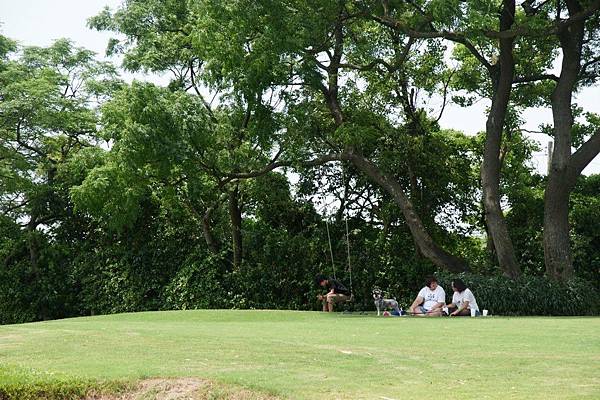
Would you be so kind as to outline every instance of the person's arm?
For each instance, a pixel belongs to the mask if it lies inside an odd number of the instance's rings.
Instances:
[[[420,296],[417,296],[414,301],[410,308],[412,310],[416,307],[422,304],[424,300],[424,298]]]
[[[340,283],[335,280],[333,280],[330,282],[331,286],[330,291],[327,293],[332,295],[337,293],[336,288],[339,284]]]
[[[438,302],[427,312],[430,313],[435,312],[437,310],[443,308],[443,307],[445,303],[443,302]]]
[[[469,302],[468,300],[464,300],[461,305],[461,307],[457,308],[457,310],[450,314],[455,316],[457,315],[464,310],[469,308]]]
[[[427,313],[431,313],[438,312],[436,311],[442,309],[445,304],[445,293],[441,287],[438,287],[436,291],[436,297],[437,302],[436,303]]]

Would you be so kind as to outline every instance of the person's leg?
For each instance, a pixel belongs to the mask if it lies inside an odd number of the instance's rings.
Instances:
[[[457,315],[460,316],[469,316],[471,315],[470,310],[469,308],[465,309],[464,309],[460,311]]]
[[[396,301],[394,301],[393,306],[394,311],[399,315],[401,315],[401,313],[398,302]]]
[[[424,309],[424,307],[419,305],[420,306],[413,307],[411,310],[412,314],[421,316],[426,315],[427,310]]]
[[[347,301],[349,297],[345,295],[341,294],[328,294],[327,297],[327,304],[328,310],[329,312],[333,312],[335,303],[341,303]]]
[[[442,316],[442,309],[438,308],[439,309],[436,309],[427,313],[426,315],[430,317],[438,317]]]
[[[416,306],[412,306],[410,310],[410,312],[414,315],[418,315],[423,313],[423,310],[422,306],[418,305]]]

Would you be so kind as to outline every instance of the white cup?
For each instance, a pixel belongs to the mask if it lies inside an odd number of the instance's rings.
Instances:
[[[474,309],[470,309],[471,315],[471,317],[476,317],[476,310]]]
[[[486,309],[484,309],[482,313],[482,315],[485,316],[483,317],[488,316],[488,310]]]

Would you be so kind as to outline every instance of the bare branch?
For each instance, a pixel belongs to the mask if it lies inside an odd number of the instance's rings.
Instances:
[[[600,128],[572,155],[569,167],[572,182],[575,182],[577,178],[585,168],[600,152]]]
[[[195,80],[196,75],[194,71],[194,64],[193,66],[194,59],[190,59],[189,68],[192,86],[194,90],[201,100],[204,106],[207,111],[212,122],[216,124],[218,121],[215,116],[211,108],[211,105],[205,100],[203,95],[200,92]],[[201,68],[201,62],[200,65]]]
[[[24,118],[22,117],[18,120],[16,128],[16,140],[18,144],[22,147],[31,151],[45,158],[47,155],[46,153],[35,147],[31,146],[22,140],[21,135],[21,128],[23,121],[24,123]]]
[[[453,75],[454,75],[454,69],[448,78],[444,83],[443,96],[443,100],[442,107],[438,116],[435,122],[439,122],[443,115],[443,113],[447,104],[447,100],[448,88]]]
[[[395,30],[399,31],[408,36],[417,39],[424,39],[443,38],[464,45],[478,60],[478,61],[488,69],[493,68],[487,60],[468,39],[460,33],[445,31],[416,31],[403,22],[386,17],[373,16],[369,17],[378,22]]]
[[[297,162],[289,161],[273,161],[264,167],[258,170],[247,172],[227,174],[228,180],[229,181],[252,178],[264,175],[269,172],[281,167],[303,166],[304,167],[319,166],[334,161],[339,161],[348,159],[349,155],[348,153],[332,153],[319,156],[310,160]]]
[[[513,83],[528,83],[540,81],[545,80],[552,80],[558,82],[559,78],[558,76],[551,74],[540,74],[536,75],[526,76],[520,77],[516,77],[513,79]]]

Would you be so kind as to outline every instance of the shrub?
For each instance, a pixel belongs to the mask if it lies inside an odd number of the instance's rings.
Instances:
[[[451,282],[454,277],[460,277],[473,292],[476,298],[480,309],[488,309],[491,314],[502,315],[533,315],[556,316],[594,315],[600,314],[600,293],[590,282],[577,278],[564,282],[560,282],[543,277],[529,276],[523,276],[514,280],[501,276],[484,276],[464,273],[456,275],[443,272],[437,274],[439,282],[447,292],[447,300],[450,301],[452,296]]]
[[[210,256],[203,260],[199,261],[189,261],[185,263],[166,287],[163,294],[165,300],[164,309],[196,309],[219,308],[227,308],[227,305],[221,302],[224,292],[219,274],[223,260],[216,256]]]

